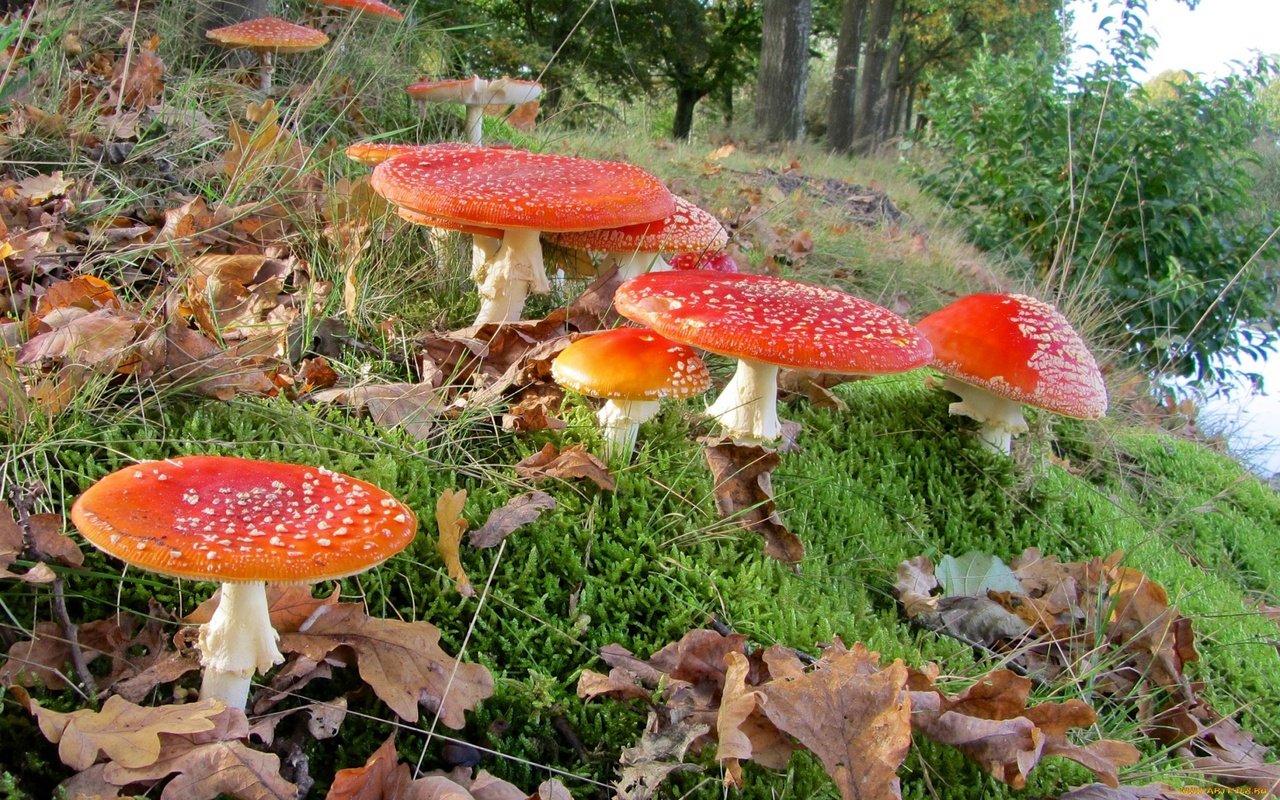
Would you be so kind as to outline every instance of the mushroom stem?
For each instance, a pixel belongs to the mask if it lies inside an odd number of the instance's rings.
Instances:
[[[628,463],[635,446],[639,425],[656,415],[660,407],[659,400],[616,400],[610,399],[598,410],[597,417],[601,426],[604,440],[604,455],[607,463]]]
[[[963,382],[948,376],[943,383],[943,388],[960,396],[961,401],[950,404],[949,414],[967,416],[981,423],[978,433],[979,438],[993,449],[1006,455],[1010,453],[1012,436],[1028,431],[1028,427],[1019,402],[1001,397],[974,385]]]
[[[219,604],[211,619],[201,627],[198,640],[203,671],[200,699],[217,698],[231,707],[245,709],[250,683],[255,672],[265,672],[285,659],[277,645],[279,637],[270,620],[264,581],[222,584]]]
[[[736,439],[763,441],[776,439],[781,431],[776,411],[777,383],[778,366],[746,359],[740,359],[733,377],[713,404],[705,412],[719,421],[728,435]]]
[[[481,306],[474,324],[514,322],[520,320],[525,298],[529,292],[546,293],[551,289],[545,272],[539,231],[526,229],[507,229],[504,234],[497,252],[477,277],[478,289],[481,299]]]
[[[274,52],[271,50],[261,50],[260,56],[259,90],[265,94],[269,94],[271,90],[272,86],[274,67]]]
[[[479,145],[482,143],[482,127],[484,105],[474,104],[466,104],[466,114],[464,126],[467,139],[470,144]]]
[[[625,252],[613,252],[609,254],[610,260],[618,266],[618,275],[621,282],[649,272],[657,272],[670,271],[672,267],[659,252],[631,251]]]
[[[501,246],[502,238],[492,237],[479,234],[472,234],[472,277],[484,275],[485,266],[495,257]]]

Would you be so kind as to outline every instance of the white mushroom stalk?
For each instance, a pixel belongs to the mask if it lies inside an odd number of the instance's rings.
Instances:
[[[760,441],[772,441],[780,435],[781,429],[776,409],[778,365],[740,358],[733,377],[715,401],[706,409],[706,413],[717,420],[724,428],[727,434],[736,439]]]
[[[608,252],[604,265],[617,264],[619,281],[624,281],[649,272],[657,272],[670,271],[672,267],[659,252],[630,251],[626,252]]]
[[[219,699],[230,707],[244,710],[251,682],[254,672],[264,673],[285,659],[278,647],[279,636],[270,619],[264,581],[251,582],[222,584],[220,601],[211,619],[200,628],[198,643],[203,671],[200,699]]]
[[[510,229],[505,231],[496,253],[482,265],[476,278],[481,304],[474,325],[519,321],[526,298],[529,293],[549,293],[550,285],[545,271],[539,231],[524,229]]]
[[[962,400],[949,404],[949,414],[969,417],[981,423],[978,433],[980,440],[997,452],[1007,455],[1011,452],[1012,437],[1028,430],[1021,403],[997,395],[975,386],[946,376],[942,385],[945,389],[959,396]]]
[[[629,461],[634,449],[640,424],[654,417],[660,409],[660,400],[618,400],[610,399],[597,411],[597,418],[602,429],[605,461],[609,463],[624,463]]]

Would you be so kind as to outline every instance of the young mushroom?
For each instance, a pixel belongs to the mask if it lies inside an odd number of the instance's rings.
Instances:
[[[486,107],[517,105],[529,102],[541,96],[542,87],[538,82],[508,78],[501,78],[490,81],[474,76],[468,79],[424,81],[408,86],[405,91],[415,100],[432,103],[463,104],[466,110],[464,128],[468,142],[475,145],[481,144],[483,114]]]
[[[723,248],[728,243],[728,235],[722,224],[714,216],[680,196],[674,196],[675,211],[663,219],[610,229],[550,234],[547,240],[563,247],[606,252],[603,268],[617,264],[619,280],[623,281],[645,273],[667,271],[673,267],[663,258],[663,253],[699,253]]]
[[[198,642],[203,668],[201,698],[216,698],[233,707],[244,709],[252,676],[283,661],[268,611],[265,582],[311,583],[354,575],[385,561],[408,545],[417,529],[414,512],[386,492],[371,484],[322,468],[217,456],[193,456],[142,463],[113,472],[86,490],[74,503],[70,518],[88,542],[129,564],[170,577],[221,582],[221,600],[211,620],[201,627]]]
[[[776,409],[778,367],[843,374],[876,375],[903,372],[928,364],[932,354],[928,341],[905,320],[885,308],[838,290],[767,276],[694,270],[652,273],[632,279],[620,286],[613,300],[619,313],[673,340],[739,360],[735,375],[707,412],[721,423],[730,437],[764,442],[778,437],[780,430]]]
[[[551,375],[558,384],[588,396],[606,399],[597,416],[604,434],[606,462],[617,463],[629,461],[635,442],[639,425],[657,414],[662,398],[682,399],[702,394],[711,386],[711,378],[706,366],[691,348],[675,343],[647,329],[626,327],[594,334],[577,340],[564,349],[552,362]]]
[[[681,253],[673,256],[668,262],[673,270],[692,270],[697,269],[722,272],[735,273],[740,271],[736,262],[727,250],[716,250],[712,251]]]
[[[976,294],[966,296],[922,319],[916,326],[934,346],[933,366],[947,376],[942,386],[962,398],[949,406],[950,414],[968,416],[980,422],[979,439],[998,452],[1010,453],[1012,436],[1028,429],[1021,407],[1026,404],[1072,418],[1097,419],[1106,413],[1108,402],[1104,381],[1096,361],[1077,332],[1055,307],[1030,296],[1006,294]]]
[[[454,147],[410,152],[390,159],[375,167],[371,181],[372,188],[389,201],[419,214],[502,231],[502,245],[477,280],[481,303],[475,325],[519,320],[527,293],[550,291],[543,261],[540,234],[544,231],[572,231],[621,226],[663,218],[674,210],[673,196],[657,178],[630,164],[535,153],[510,148]]]
[[[274,54],[279,53],[300,53],[319,48],[328,43],[329,37],[321,31],[273,17],[262,17],[207,31],[206,37],[225,48],[248,49],[258,54],[260,62],[259,89],[264,93],[270,93],[274,68]]]

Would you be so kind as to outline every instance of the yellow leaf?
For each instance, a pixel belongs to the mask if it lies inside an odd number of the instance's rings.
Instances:
[[[446,489],[437,501],[436,510],[436,518],[439,531],[438,550],[447,567],[450,577],[454,579],[460,594],[471,598],[475,593],[461,563],[459,553],[461,538],[467,527],[468,523],[461,515],[467,495],[465,490],[454,490]]]
[[[70,713],[61,713],[41,708],[35,701],[31,701],[31,712],[36,715],[42,732],[49,741],[59,744],[59,756],[66,765],[78,770],[85,770],[94,764],[100,751],[116,763],[129,768],[141,768],[155,763],[161,752],[160,733],[181,734],[205,732],[213,729],[215,724],[210,718],[220,713],[226,706],[219,700],[205,700],[190,704],[153,707],[138,706],[114,694],[104,704],[101,711],[84,709]]]

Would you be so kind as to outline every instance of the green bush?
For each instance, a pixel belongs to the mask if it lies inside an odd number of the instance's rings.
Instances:
[[[929,190],[970,213],[970,231],[978,244],[991,249],[1013,248],[1035,265],[1033,278],[1094,309],[1099,332],[1146,368],[1205,380],[1225,370],[1215,356],[1243,351],[1262,356],[1274,346],[1268,337],[1239,338],[1240,324],[1275,321],[1274,290],[1261,249],[1276,220],[1276,212],[1254,213],[1251,144],[1259,128],[1256,98],[1275,68],[1266,60],[1227,78],[1208,83],[1194,77],[1180,83],[1164,82],[1158,95],[1144,90],[1135,77],[1152,42],[1143,32],[1140,12],[1123,10],[1110,55],[1079,76],[1065,75],[1060,64],[1033,54],[977,58],[966,73],[935,86],[925,109],[931,121],[928,135],[941,159],[921,178]]]

